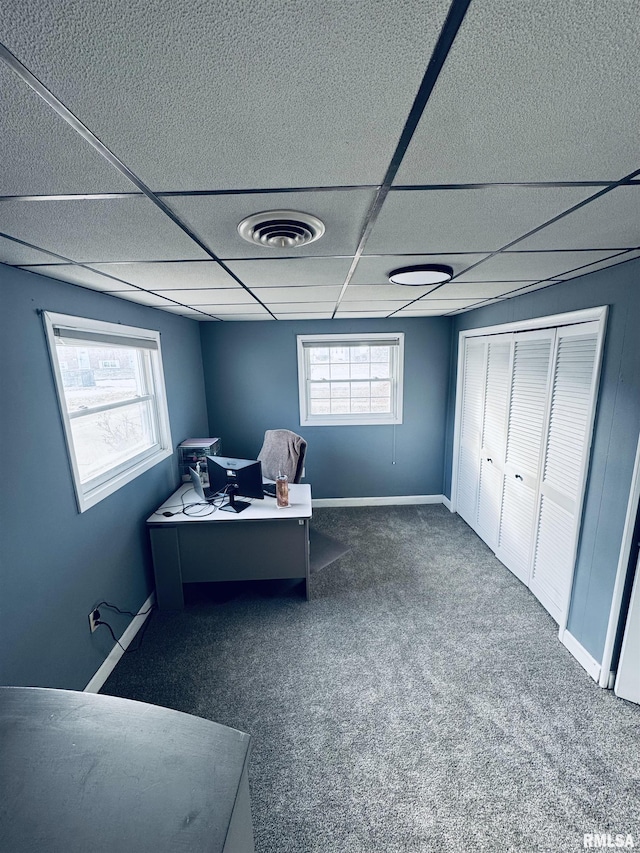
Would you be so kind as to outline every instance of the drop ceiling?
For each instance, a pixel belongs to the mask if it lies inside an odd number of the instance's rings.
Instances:
[[[209,4],[167,0],[144,3],[127,0],[5,0],[0,28],[0,86],[2,157],[0,164],[0,262],[202,321],[272,320],[451,315],[539,288],[560,287],[566,280],[640,256],[640,22],[636,0],[475,0],[299,2],[227,0]],[[325,235],[307,246],[281,249],[244,242],[236,228],[246,216],[268,210],[295,210],[316,216],[325,224]],[[454,270],[450,283],[410,288],[388,283],[391,269],[421,263],[447,264]]]

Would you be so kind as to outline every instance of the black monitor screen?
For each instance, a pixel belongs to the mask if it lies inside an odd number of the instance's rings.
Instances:
[[[207,456],[207,465],[209,477],[209,488],[212,493],[225,493],[230,501],[219,508],[228,511],[239,512],[251,505],[247,502],[237,501],[236,497],[240,496],[264,500],[261,461],[215,456]]]

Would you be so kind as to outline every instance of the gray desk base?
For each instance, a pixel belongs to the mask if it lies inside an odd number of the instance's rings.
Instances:
[[[224,522],[179,523],[173,524],[149,525],[158,607],[166,610],[184,608],[183,583],[189,582],[304,578],[307,599],[309,587],[309,519],[283,518]]]
[[[237,730],[179,712],[111,696],[51,689],[7,687],[0,689],[0,849],[14,853],[88,853],[125,853],[254,853],[247,770],[251,737]]]

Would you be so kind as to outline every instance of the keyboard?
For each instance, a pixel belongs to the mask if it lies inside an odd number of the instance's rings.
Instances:
[[[276,497],[276,483],[263,483],[263,491],[266,496]]]

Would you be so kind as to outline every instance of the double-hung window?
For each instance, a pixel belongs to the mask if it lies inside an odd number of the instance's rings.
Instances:
[[[404,333],[360,335],[301,335],[297,336],[300,415],[301,426],[330,425],[402,424],[402,398]]]
[[[83,512],[171,454],[172,449],[161,356],[159,332],[59,314],[43,312],[45,326],[78,505]]]

